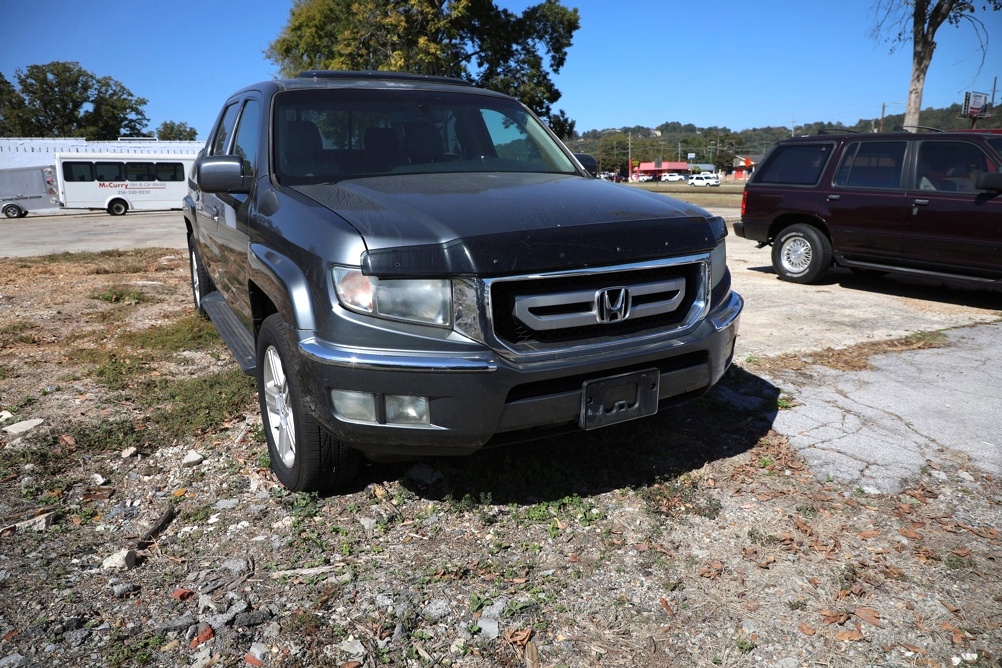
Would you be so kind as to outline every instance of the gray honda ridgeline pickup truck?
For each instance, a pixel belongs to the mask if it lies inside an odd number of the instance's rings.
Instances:
[[[655,414],[661,406],[699,396],[721,378],[731,362],[743,300],[732,290],[725,249],[726,223],[701,209],[663,196],[592,178],[553,134],[522,103],[453,79],[388,73],[310,71],[294,79],[267,81],[247,87],[228,98],[191,175],[184,205],[194,302],[213,322],[247,374],[256,374],[262,418],[273,470],[287,489],[305,491],[330,491],[354,477],[361,453],[373,459],[473,453],[478,448],[577,429],[589,430]]]

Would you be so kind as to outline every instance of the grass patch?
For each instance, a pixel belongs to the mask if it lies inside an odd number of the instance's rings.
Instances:
[[[38,328],[36,324],[32,322],[23,320],[10,323],[0,326],[0,348],[18,343],[22,343],[31,344],[37,342],[32,330]]]
[[[256,399],[255,380],[234,366],[224,371],[200,377],[176,380],[159,380],[148,385],[139,398],[140,403],[149,411],[153,426],[165,444],[199,433],[205,433],[225,427],[225,423],[251,409]]]
[[[208,349],[219,344],[221,340],[211,321],[195,313],[186,312],[185,316],[162,325],[138,331],[123,333],[118,339],[120,343],[150,351],[168,353],[184,351]]]
[[[23,258],[18,266],[25,268],[36,266],[71,264],[82,266],[88,274],[98,275],[137,274],[172,270],[186,262],[186,258],[176,250],[161,248],[147,248],[132,250],[111,250],[96,252],[63,252],[30,258]]]
[[[91,295],[91,298],[100,300],[115,304],[121,304],[134,305],[154,301],[155,299],[136,287],[124,285],[115,285],[109,287],[102,291]]]

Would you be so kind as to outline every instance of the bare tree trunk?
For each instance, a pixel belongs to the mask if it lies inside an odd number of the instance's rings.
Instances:
[[[912,19],[913,62],[904,120],[904,126],[918,126],[924,86],[927,73],[936,45],[934,37],[936,32],[954,8],[956,0],[935,0],[934,6],[929,10],[930,0],[915,0]]]

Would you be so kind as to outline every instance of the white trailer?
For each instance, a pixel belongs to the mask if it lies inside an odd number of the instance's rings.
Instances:
[[[18,218],[26,216],[29,212],[59,209],[59,203],[55,171],[52,166],[0,169],[0,211],[7,218]]]

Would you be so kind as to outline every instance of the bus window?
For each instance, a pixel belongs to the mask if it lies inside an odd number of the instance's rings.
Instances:
[[[65,181],[78,182],[85,182],[94,181],[94,175],[93,164],[89,162],[78,162],[64,161],[62,166],[63,168],[63,177]]]
[[[184,181],[184,173],[183,164],[178,162],[169,162],[167,163],[156,163],[156,177],[158,181],[166,182],[175,181]]]
[[[95,165],[96,176],[98,181],[121,181],[125,179],[122,172],[123,163],[119,162],[97,162]]]
[[[125,166],[125,173],[127,181],[148,181],[153,180],[153,163],[147,162],[128,162]]]

